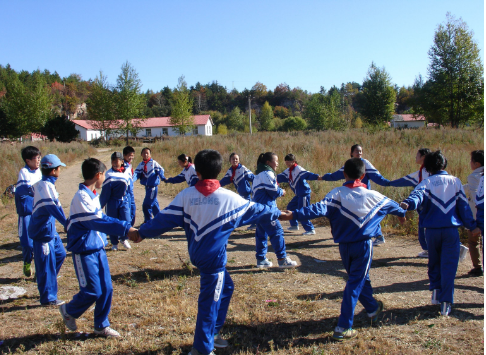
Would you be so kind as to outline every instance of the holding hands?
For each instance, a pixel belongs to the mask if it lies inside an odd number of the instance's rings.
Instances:
[[[293,220],[293,215],[292,211],[284,210],[285,211],[281,211],[281,214],[279,218],[277,218],[281,221]]]
[[[142,241],[142,238],[141,238],[139,233],[138,230],[132,227],[129,231],[127,235],[130,240],[136,243],[138,243]]]

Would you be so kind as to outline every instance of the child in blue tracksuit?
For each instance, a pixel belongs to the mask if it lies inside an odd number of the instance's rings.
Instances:
[[[174,177],[168,178],[163,181],[166,183],[170,183],[174,184],[181,183],[185,181],[189,187],[193,187],[197,183],[198,179],[194,165],[192,162],[192,158],[183,154],[182,154],[177,157],[177,161],[180,167],[183,168],[182,172],[178,175]]]
[[[477,211],[476,216],[476,222],[478,227],[481,231],[482,259],[482,265],[484,265],[484,174],[480,180],[475,198],[475,203]]]
[[[67,328],[73,331],[77,329],[76,320],[95,303],[94,316],[94,334],[107,337],[120,337],[119,333],[111,328],[108,317],[111,307],[113,289],[108,261],[105,250],[107,233],[125,237],[131,229],[135,231],[128,222],[109,217],[102,213],[99,196],[95,189],[100,189],[105,178],[105,165],[97,159],[89,158],[82,163],[82,173],[85,181],[79,185],[79,189],[74,196],[70,208],[70,214],[67,223],[67,248],[72,254],[76,275],[78,279],[80,290],[69,303],[60,306],[59,310]]]
[[[21,150],[22,158],[26,164],[19,172],[15,192],[15,199],[16,209],[18,216],[18,231],[20,242],[22,248],[23,262],[23,272],[26,277],[32,276],[32,272],[31,265],[33,257],[33,240],[29,238],[28,231],[32,213],[33,205],[33,198],[34,194],[32,188],[34,184],[41,180],[42,176],[39,166],[41,159],[41,153],[38,148],[31,146],[27,146]]]
[[[322,180],[322,178],[318,175],[305,170],[297,163],[296,158],[293,154],[287,154],[285,157],[285,162],[288,168],[282,173],[277,175],[277,183],[289,183],[290,186],[295,195],[287,206],[287,210],[293,210],[302,208],[310,205],[311,190],[309,185],[306,180]],[[300,221],[305,231],[302,235],[315,235],[314,225],[309,220],[305,221]],[[299,229],[297,220],[290,220],[291,227],[288,228],[289,231],[294,231]]]
[[[107,171],[105,175],[105,178],[100,196],[100,204],[102,209],[106,207],[106,214],[107,216],[131,223],[130,206],[130,180],[129,170],[125,170],[123,155],[119,152],[114,152],[111,157],[112,168]],[[131,247],[126,237],[111,234],[109,235],[112,245],[112,250],[117,252],[118,248],[119,240],[126,249],[130,249]]]
[[[425,232],[429,255],[428,266],[428,272],[432,294],[432,304],[440,304],[442,316],[450,313],[453,301],[454,287],[454,281],[459,261],[460,245],[458,227],[463,225],[472,232],[475,236],[480,233],[474,220],[460,180],[444,171],[448,163],[440,151],[438,151],[425,155],[424,166],[431,176],[417,185],[408,198],[403,201],[401,205],[404,209],[413,210],[420,208],[419,212]]]
[[[164,169],[155,161],[151,157],[151,151],[148,147],[143,148],[141,153],[143,160],[137,167],[133,175],[133,181],[140,179],[140,183],[145,186],[146,194],[142,206],[144,217],[144,223],[153,218],[160,210],[157,198],[158,186],[161,180],[165,180]]]
[[[124,163],[124,167],[129,177],[130,181],[129,189],[128,193],[130,201],[130,208],[131,226],[135,225],[136,213],[136,207],[134,195],[134,185],[133,178],[134,172],[132,164],[134,158],[135,152],[134,148],[130,146],[126,146],[123,150]]]
[[[348,340],[357,336],[357,331],[352,329],[355,307],[358,300],[361,302],[372,321],[377,321],[379,315],[383,310],[383,303],[374,300],[369,274],[373,252],[373,245],[371,241],[379,229],[381,220],[389,213],[398,216],[401,223],[405,221],[405,210],[401,209],[395,201],[389,199],[378,192],[369,189],[360,181],[366,176],[366,163],[358,158],[353,158],[346,161],[343,172],[346,180],[343,186],[334,189],[320,202],[289,213],[285,211],[282,212],[281,220],[287,220],[292,219],[301,221],[324,216],[330,220],[332,233],[335,243],[339,243],[339,249],[343,264],[349,277],[344,292],[338,324],[334,331],[333,338],[338,341]]]
[[[257,168],[252,187],[253,197],[253,201],[271,207],[277,207],[275,200],[279,197],[285,195],[285,190],[281,189],[277,183],[275,170],[278,166],[278,156],[271,152],[261,153],[257,161]],[[286,249],[283,229],[279,221],[272,222],[262,222],[257,224],[255,236],[256,242],[256,251],[257,267],[262,268],[272,267],[273,263],[266,258],[268,248],[267,243],[269,237],[277,257],[279,268],[290,268],[294,267],[298,264],[286,256]]]
[[[429,177],[429,174],[426,170],[423,163],[426,155],[431,152],[429,148],[423,148],[418,150],[415,159],[416,163],[420,165],[420,169],[417,171],[404,177],[389,182],[389,186],[398,187],[405,187],[409,186],[414,188],[425,179]],[[427,244],[425,237],[425,230],[421,223],[420,216],[419,219],[418,239],[423,251],[418,254],[418,257],[428,258]]]
[[[220,337],[219,332],[224,323],[234,288],[233,282],[225,267],[227,262],[226,248],[231,232],[239,226],[257,222],[269,223],[276,220],[281,212],[275,207],[268,207],[245,199],[231,191],[220,187],[217,177],[222,167],[222,156],[215,150],[203,150],[196,155],[195,160],[198,177],[197,184],[180,192],[171,203],[152,220],[142,225],[138,232],[130,233],[130,239],[137,242],[145,238],[156,237],[176,227],[184,227],[188,243],[188,250],[191,261],[200,271],[200,293],[198,301],[198,312],[193,346],[190,355],[207,354],[214,354],[213,347],[228,347],[228,342]]]
[[[66,166],[56,155],[48,154],[41,161],[42,180],[33,185],[34,197],[32,217],[29,226],[29,236],[33,241],[34,259],[36,271],[36,279],[40,296],[40,303],[43,305],[60,305],[65,303],[57,299],[57,276],[67,255],[59,235],[56,230],[55,220],[57,220],[65,229],[66,225],[66,218],[59,200],[59,196],[55,188],[55,183],[60,173],[60,166]]]
[[[366,184],[368,189],[372,188],[371,187],[370,180],[381,186],[388,186],[390,181],[384,178],[376,168],[366,159],[362,158],[363,150],[361,146],[356,144],[351,147],[351,158],[357,158],[362,159],[365,164],[366,168],[365,176],[362,181],[362,183]],[[344,166],[337,171],[333,173],[327,173],[322,176],[322,180],[327,181],[336,181],[344,179]],[[378,246],[385,243],[385,239],[381,231],[381,227],[377,230],[377,234],[373,243],[374,246]]]

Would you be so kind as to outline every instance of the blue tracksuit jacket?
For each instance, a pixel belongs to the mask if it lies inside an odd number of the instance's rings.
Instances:
[[[250,183],[254,181],[254,176],[251,171],[241,164],[240,163],[236,169],[234,178],[233,183],[239,195],[246,199],[249,199],[251,195],[251,187]],[[220,181],[220,185],[225,186],[231,183],[231,178],[233,175],[233,171],[232,167],[230,167],[224,177]]]
[[[189,164],[186,168],[184,168],[180,174],[174,177],[168,178],[163,181],[166,183],[170,183],[174,184],[179,183],[186,181],[187,183],[190,187],[195,186],[195,185],[199,180],[193,164]]]
[[[136,209],[134,195],[134,184],[133,177],[134,173],[132,165],[125,161],[124,162],[124,167],[127,174],[129,178],[129,185],[127,193],[128,197],[129,195],[130,207],[130,212],[132,224],[133,225],[134,218]]]
[[[366,171],[365,177],[363,178],[362,183],[366,184],[369,190],[371,187],[370,180],[379,185],[384,186],[388,186],[390,182],[389,180],[384,178],[380,173],[368,160],[361,158],[361,160],[365,163]],[[344,179],[344,166],[337,171],[333,173],[328,173],[323,175],[321,180],[328,181],[336,181]]]
[[[147,187],[154,187],[159,185],[161,179],[164,180],[165,178],[164,173],[164,169],[157,162],[151,159],[147,163],[147,172],[144,172],[144,168],[145,164],[142,160],[139,164],[134,172],[133,177],[133,181],[137,181],[139,178],[141,184]]]
[[[476,221],[479,228],[481,229],[483,237],[484,237],[484,176],[482,176],[479,183],[478,188],[475,199],[476,209],[477,207]]]
[[[311,191],[310,187],[306,180],[317,180],[319,177],[319,175],[310,172],[306,170],[299,165],[297,165],[292,172],[292,182],[290,182],[289,173],[290,169],[287,169],[283,172],[277,175],[277,183],[289,183],[292,190],[296,196],[303,196],[310,195]]]
[[[256,175],[255,174],[252,187],[253,201],[257,202],[270,207],[276,207],[276,199],[283,195],[283,190],[278,186],[276,178],[275,173],[271,171],[263,171]]]
[[[129,206],[127,207],[129,210],[130,201],[130,197],[129,193],[130,189],[130,177],[127,171],[123,172],[114,171],[111,167],[106,173],[105,176],[105,180],[103,184],[102,189],[100,196],[100,203],[102,209],[109,203],[111,204],[116,201],[117,206],[121,204]],[[107,215],[111,215],[107,213]]]
[[[415,172],[404,177],[391,181],[390,181],[388,186],[399,187],[414,187],[414,188],[422,181],[430,176],[428,172],[427,172],[425,168],[422,168],[422,169]]]
[[[18,215],[23,216],[31,215],[33,207],[33,198],[34,194],[32,188],[33,185],[42,179],[41,169],[31,170],[27,165],[19,171],[18,180],[16,184],[15,197],[16,210]]]

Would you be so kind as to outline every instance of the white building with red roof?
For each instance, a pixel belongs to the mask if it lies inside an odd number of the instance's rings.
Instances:
[[[397,115],[393,115],[393,117],[390,122],[390,126],[393,128],[416,128],[425,127],[426,125],[426,121],[425,117],[420,115],[406,114],[395,114]]]
[[[139,130],[136,136],[142,138],[147,137],[176,136],[180,135],[175,129],[173,124],[170,123],[170,117],[154,117],[145,119],[139,123]],[[75,124],[76,128],[79,132],[79,138],[83,140],[89,141],[100,138],[103,134],[90,120],[72,120]],[[194,135],[211,136],[213,123],[210,115],[194,115],[194,130],[185,135]],[[123,133],[113,133],[115,132],[109,134],[107,138],[114,137],[123,136]]]

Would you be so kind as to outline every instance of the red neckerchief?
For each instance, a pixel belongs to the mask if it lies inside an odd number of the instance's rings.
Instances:
[[[118,169],[111,168],[114,170],[112,171],[114,171],[122,173],[125,171],[125,167],[123,166],[122,166]]]
[[[220,187],[220,182],[216,179],[205,179],[197,182],[195,186],[196,189],[205,196],[207,196],[211,194],[215,191]]]
[[[422,164],[419,171],[419,184],[422,180],[422,169],[424,168],[424,164]]]
[[[189,163],[188,164],[186,168],[185,167],[186,170],[190,168],[190,167],[194,165],[195,164]]]
[[[348,181],[343,184],[343,186],[347,186],[349,188],[362,187],[367,188],[367,185],[362,183],[360,179],[357,179],[353,181]]]
[[[293,179],[292,176],[292,172],[295,168],[297,165],[298,164],[294,163],[295,164],[290,167],[289,168],[289,180],[291,184]]]
[[[151,159],[147,160],[143,160],[144,166],[144,173],[147,173],[147,167],[148,161],[149,163]]]
[[[97,193],[95,189],[92,191],[95,196],[97,195]]]
[[[96,196],[97,193],[95,189],[94,190],[93,188],[92,193]],[[88,184],[87,186],[84,182],[83,185],[87,187],[89,190]]]
[[[233,182],[237,168],[239,167],[239,165],[235,167],[233,166],[231,166],[232,172],[232,176],[230,178],[230,182]]]

